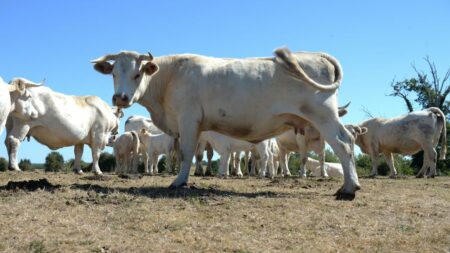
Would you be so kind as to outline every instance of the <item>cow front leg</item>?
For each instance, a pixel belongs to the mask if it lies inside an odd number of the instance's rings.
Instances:
[[[231,158],[231,153],[227,151],[221,154],[219,166],[219,175],[226,179],[229,177],[230,172],[229,168],[230,162],[229,162]]]
[[[99,158],[101,151],[99,148],[95,147],[91,147],[92,155],[92,172],[97,175],[101,175],[103,174],[99,167],[98,160],[99,162]]]
[[[199,132],[197,120],[189,113],[186,114],[190,116],[190,118],[182,119],[178,122],[181,122],[179,129],[180,129],[181,168],[179,174],[169,187],[171,188],[175,188],[187,186],[187,183],[189,176],[190,169],[196,146]]]
[[[394,162],[392,153],[384,152],[386,153],[383,153],[387,164],[390,169],[390,178],[395,178],[397,177],[397,173]]]
[[[344,184],[335,194],[337,200],[354,200],[356,193],[356,191],[360,189],[360,186],[355,166],[353,150],[353,145],[354,141],[351,135],[340,122],[338,118],[333,119],[328,119],[328,122],[323,122],[324,118],[322,118],[322,122],[318,121],[321,124],[313,124],[323,136],[325,140],[331,147],[342,163],[344,175]]]
[[[82,174],[83,172],[80,165],[81,159],[83,154],[84,144],[76,144],[74,148],[74,154],[75,156],[73,168],[74,173],[78,174]]]
[[[10,170],[17,171],[21,171],[21,169],[19,167],[16,159],[17,155],[20,145],[21,141],[13,136],[7,136],[5,143],[7,148],[9,160],[8,165],[8,169]]]
[[[378,173],[379,160],[379,156],[377,152],[372,152],[370,156],[371,156],[372,165],[372,169],[370,174],[369,177],[375,177]]]

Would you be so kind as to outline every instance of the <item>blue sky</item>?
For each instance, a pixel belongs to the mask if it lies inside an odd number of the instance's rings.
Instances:
[[[85,1],[29,0],[15,1],[0,0],[0,31],[2,38],[0,45],[0,75],[5,80],[20,76],[37,82],[45,78],[47,85],[56,91],[72,95],[96,95],[110,103],[113,90],[111,77],[102,75],[94,71],[89,61],[107,53],[113,53],[123,50],[134,50],[144,53],[149,51],[155,56],[180,53],[193,53],[219,57],[252,57],[272,55],[273,49],[284,45],[295,51],[321,51],[329,53],[341,61],[344,73],[344,80],[339,92],[340,103],[352,102],[349,113],[343,119],[343,123],[358,123],[368,118],[362,108],[367,108],[374,116],[391,117],[406,113],[405,105],[399,98],[389,97],[391,81],[415,76],[411,64],[415,63],[418,69],[428,69],[423,57],[428,56],[435,62],[441,77],[450,66],[450,2],[446,0],[422,1],[410,0],[389,1],[385,0],[375,1],[239,1],[235,0],[221,1]],[[34,141],[22,143],[18,158],[28,158],[35,162],[43,162],[50,150]],[[126,111],[125,119],[132,114],[149,115],[142,106],[137,104]],[[66,159],[73,157],[73,147],[59,149]],[[5,132],[0,137],[0,157],[8,156],[3,144]],[[91,161],[90,148],[85,148],[84,161]]]

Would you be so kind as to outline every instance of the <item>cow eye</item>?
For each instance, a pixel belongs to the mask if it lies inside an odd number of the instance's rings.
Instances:
[[[134,79],[137,80],[140,76],[139,72],[138,74],[135,75]]]

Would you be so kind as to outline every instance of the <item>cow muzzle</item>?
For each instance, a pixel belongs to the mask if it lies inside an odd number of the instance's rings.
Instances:
[[[125,107],[125,108],[130,106],[130,100],[128,96],[124,93],[119,93],[121,94],[114,94],[112,98],[112,104],[120,108]]]

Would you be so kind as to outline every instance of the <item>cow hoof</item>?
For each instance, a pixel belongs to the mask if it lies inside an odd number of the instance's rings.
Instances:
[[[373,178],[371,179],[376,178],[376,174],[372,174],[367,177],[369,178]]]
[[[426,177],[431,178],[435,178],[435,175],[429,175]]]
[[[83,174],[83,171],[81,169],[79,170],[74,169],[73,171],[74,173],[79,175]]]
[[[341,200],[352,201],[355,197],[356,196],[355,193],[348,193],[344,192],[342,188],[340,189],[333,195],[336,196],[335,200]]]
[[[12,168],[9,168],[10,172],[11,171],[21,172],[22,170],[20,168],[16,167]]]
[[[392,175],[388,176],[392,179],[395,179],[399,177],[395,174],[396,175]]]
[[[168,188],[172,190],[185,189],[189,188],[187,184],[188,183],[183,183],[180,185],[171,184]]]
[[[206,171],[204,176],[211,177],[213,176],[212,172],[207,170],[208,171]]]
[[[416,175],[416,178],[423,178],[425,176],[423,174],[420,174]]]
[[[238,173],[237,175],[239,178],[243,178],[243,174],[242,173]]]

